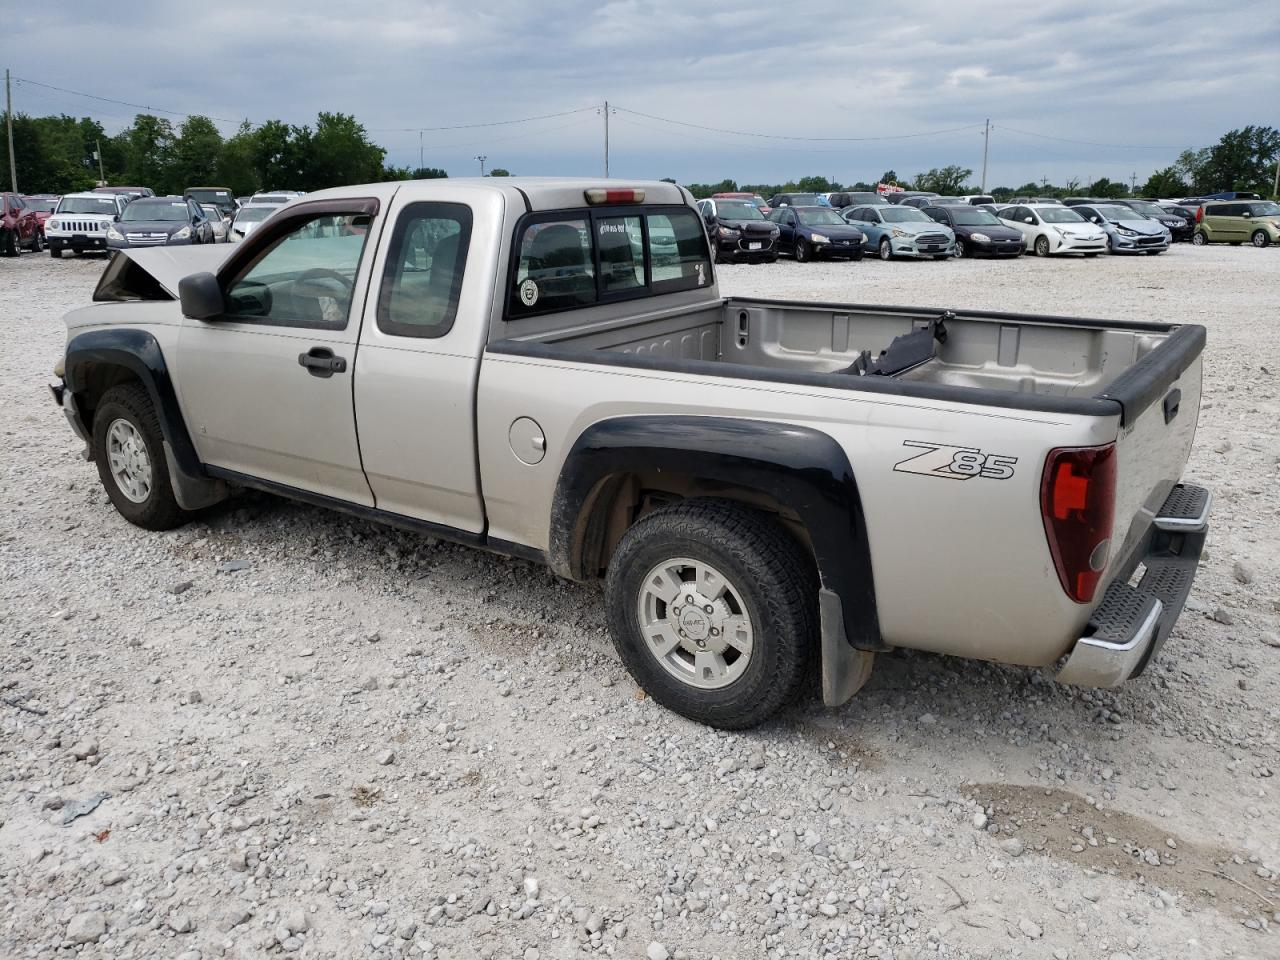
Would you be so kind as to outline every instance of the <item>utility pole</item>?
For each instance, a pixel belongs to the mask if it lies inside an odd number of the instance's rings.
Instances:
[[[610,157],[609,156],[610,149],[609,142],[609,106],[606,99],[603,106],[604,118],[604,175],[606,179],[609,178]]]
[[[16,173],[16,166],[14,148],[12,118],[12,106],[10,72],[6,69],[5,77],[6,99],[6,119],[8,150],[8,159],[11,175],[11,188],[14,193],[18,192]]]
[[[1280,196],[1280,157],[1277,161],[1277,166],[1273,189],[1273,195]]]
[[[1131,176],[1130,195],[1134,192],[1136,185],[1136,172],[1132,172]]]
[[[480,163],[481,178],[485,176],[485,164],[487,160],[487,155],[479,155],[474,158]]]
[[[106,185],[102,154],[100,146],[100,140],[95,140],[96,151],[96,157],[98,161],[100,173],[100,185]]]
[[[984,133],[984,147],[982,169],[982,176],[980,189],[980,193],[986,195],[986,189],[990,125],[989,117],[985,122]]]
[[[419,129],[420,153],[420,158],[419,169],[421,170],[424,165],[423,131]]]
[[[1042,187],[1047,190],[1047,184],[1048,182],[1047,177],[1042,177]]]

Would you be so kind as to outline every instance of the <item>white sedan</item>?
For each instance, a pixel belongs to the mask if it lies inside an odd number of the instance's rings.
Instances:
[[[231,222],[231,218],[224,215],[220,208],[213,204],[201,204],[201,209],[205,212],[212,227],[215,242],[223,242],[227,240]]]
[[[1002,221],[1022,232],[1026,240],[1027,249],[1039,256],[1048,256],[1052,254],[1082,253],[1089,258],[1107,250],[1107,235],[1072,209],[1059,204],[1039,203],[1027,203],[1000,208],[996,214]]]

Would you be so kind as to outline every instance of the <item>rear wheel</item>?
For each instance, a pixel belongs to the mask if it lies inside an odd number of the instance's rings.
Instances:
[[[803,238],[796,238],[794,248],[794,254],[797,262],[808,262],[811,258],[808,242]]]
[[[1251,241],[1254,246],[1260,248],[1266,248],[1271,242],[1269,235],[1263,230],[1259,229],[1254,232],[1251,237]]]
[[[1191,241],[1193,245],[1198,246],[1206,245],[1208,241],[1206,235],[1200,231],[1196,231],[1192,236]]]
[[[43,233],[37,232],[33,238],[31,249],[34,253],[39,253],[43,252],[45,246]]]
[[[890,239],[886,237],[881,239],[878,248],[879,257],[883,261],[887,261],[891,260],[893,255]]]
[[[642,688],[660,704],[693,720],[726,729],[740,729],[761,724],[798,695],[813,663],[817,636],[816,573],[808,556],[776,522],[749,507],[726,501],[698,498],[656,511],[627,530],[609,563],[606,591],[611,636],[622,660]]]
[[[93,446],[100,479],[108,496],[119,513],[128,521],[143,528],[156,531],[172,529],[186,522],[187,514],[178,505],[171,486],[158,416],[150,397],[140,383],[130,383],[111,388],[102,397],[95,412],[93,426]]]
[[[1041,235],[1036,238],[1034,245],[1034,250],[1036,255],[1042,257],[1048,257],[1050,253],[1050,247],[1048,237]]]

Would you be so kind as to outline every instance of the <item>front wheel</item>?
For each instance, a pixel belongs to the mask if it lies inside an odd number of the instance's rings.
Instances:
[[[1036,238],[1034,245],[1034,250],[1036,255],[1042,257],[1048,257],[1050,254],[1050,246],[1048,238],[1042,235]]]
[[[765,258],[764,263],[776,263],[779,257],[775,254]]]
[[[18,256],[20,247],[17,241],[17,236],[15,231],[11,230],[0,232],[0,256],[11,257]]]
[[[1191,241],[1194,246],[1202,246],[1206,245],[1208,241],[1206,235],[1203,233],[1198,231],[1193,234]]]
[[[186,522],[187,515],[178,504],[171,485],[157,412],[146,389],[136,382],[114,387],[107,391],[98,403],[93,422],[93,448],[100,479],[109,498],[118,511],[126,520],[145,529],[158,531],[172,529]]]
[[[1098,256],[1098,253],[1094,252],[1087,252],[1084,254],[1085,258],[1094,258]]]
[[[1251,239],[1252,244],[1258,248],[1266,248],[1271,242],[1269,235],[1263,230],[1257,230],[1252,234]]]
[[[863,259],[864,255],[863,251],[860,249],[849,255],[849,259],[854,262],[860,261]]]
[[[883,261],[887,261],[891,260],[893,256],[891,242],[887,237],[881,239],[878,249],[879,258]]]
[[[796,698],[809,674],[817,643],[816,572],[808,556],[780,525],[752,508],[728,501],[695,498],[648,514],[626,532],[609,563],[606,590],[611,637],[625,665],[642,688],[660,704],[692,720],[723,729],[741,729],[759,725]]]
[[[954,254],[955,258],[965,258],[968,254],[963,241],[957,240],[955,245]]]
[[[802,238],[796,238],[794,246],[794,254],[796,261],[801,263],[808,262],[811,258],[809,247],[807,241]]]
[[[63,251],[61,248],[50,248],[49,251],[51,257],[55,259],[60,259],[62,255]]]
[[[32,251],[38,254],[43,252],[45,247],[44,236],[42,232],[37,232],[34,237],[32,243]]]

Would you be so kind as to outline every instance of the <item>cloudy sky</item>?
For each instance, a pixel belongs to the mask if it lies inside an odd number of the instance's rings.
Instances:
[[[1252,123],[1280,125],[1280,4],[1273,0],[954,2],[901,2],[870,7],[846,2],[723,0],[513,0],[425,3],[402,0],[144,1],[122,4],[0,2],[7,65],[15,76],[15,111],[95,116],[113,132],[129,122],[137,109],[36,85],[44,84],[162,110],[222,117],[229,133],[239,118],[309,123],[321,109],[355,114],[396,165],[416,166],[422,158],[456,176],[478,172],[477,154],[520,175],[599,174],[603,169],[603,101],[609,100],[612,175],[769,183],[814,173],[843,181],[872,180],[890,168],[906,176],[951,162],[981,171],[984,119],[992,122],[988,185],[1018,185],[1032,179],[1143,179],[1187,147],[1210,145],[1226,130]]]

